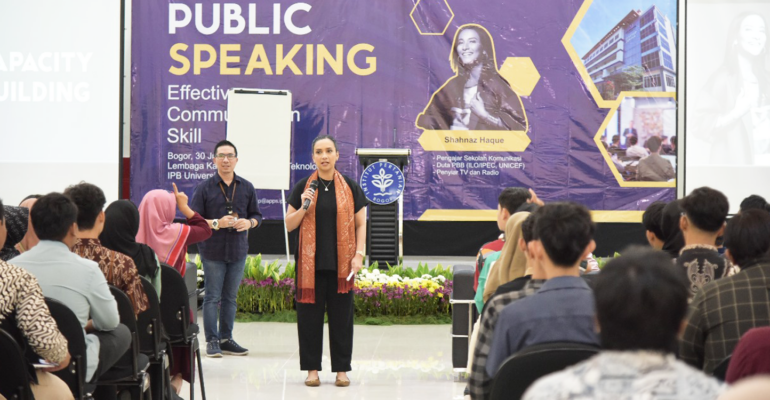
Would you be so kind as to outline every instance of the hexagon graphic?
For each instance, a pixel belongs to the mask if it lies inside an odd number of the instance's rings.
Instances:
[[[595,142],[603,157],[621,187],[649,187],[676,188],[676,181],[636,181],[637,162],[625,156],[625,152],[615,151],[610,152],[602,143],[602,137],[606,134],[608,140],[616,134],[623,137],[629,129],[634,131],[639,139],[641,146],[650,136],[663,136],[668,132],[676,132],[676,106],[675,93],[655,92],[640,92],[632,93],[622,92],[617,100],[615,107],[611,108],[605,119],[594,138]],[[632,126],[628,125],[628,121],[638,121]],[[616,126],[611,130],[607,128],[612,124]],[[623,171],[620,170],[618,165],[622,165]],[[678,164],[675,158],[673,163]],[[673,161],[663,158],[669,162]]]
[[[608,18],[615,18],[606,26],[607,32],[585,55],[578,54],[573,44],[573,39],[587,15],[592,4],[610,0],[585,0],[573,20],[562,39],[562,43],[590,93],[600,108],[617,108],[622,93],[626,92],[629,96],[641,93],[676,93],[676,65],[671,61],[676,59],[676,50],[671,43],[675,43],[675,22],[663,15],[655,4],[645,10],[636,10],[629,8],[627,14],[618,14]],[[641,56],[628,55],[640,51],[642,38],[649,47],[653,40],[656,44],[649,48],[646,57],[651,58],[645,62]],[[603,10],[602,4],[597,4],[598,10]],[[653,16],[652,20],[647,20],[647,16]],[[643,30],[641,23],[646,24]],[[588,19],[594,18],[592,13]],[[583,36],[578,35],[576,41]],[[595,23],[592,20],[585,23]]]
[[[530,57],[507,57],[499,70],[500,75],[507,80],[514,91],[521,96],[530,96],[541,77]]]
[[[410,13],[410,17],[421,35],[444,35],[454,17],[454,13],[446,0],[418,0]]]

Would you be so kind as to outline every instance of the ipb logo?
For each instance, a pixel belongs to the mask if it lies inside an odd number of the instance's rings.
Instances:
[[[371,164],[366,168],[362,174],[360,182],[361,187],[367,199],[373,203],[382,205],[392,203],[398,200],[404,190],[405,180],[403,173],[395,164],[384,161],[380,161]]]

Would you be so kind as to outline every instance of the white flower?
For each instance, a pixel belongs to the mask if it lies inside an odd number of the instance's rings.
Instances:
[[[379,269],[374,269],[372,272],[373,275],[380,275],[380,273]]]
[[[421,276],[421,279],[425,279],[428,280],[432,279],[432,276],[428,274],[425,274]]]
[[[197,272],[197,276],[200,277],[204,276],[204,271],[200,269],[198,269]]]

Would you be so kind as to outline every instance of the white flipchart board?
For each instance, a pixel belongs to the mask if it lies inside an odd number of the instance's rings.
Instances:
[[[227,113],[227,138],[238,147],[238,164],[235,172],[250,181],[256,189],[290,190],[290,156],[292,125],[292,95],[290,91],[282,90],[248,89],[234,88],[229,90]]]

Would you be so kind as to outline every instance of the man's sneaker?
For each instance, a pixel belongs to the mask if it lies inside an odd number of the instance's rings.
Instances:
[[[223,353],[220,347],[220,342],[217,340],[212,340],[207,343],[207,348],[206,353],[207,357],[216,358],[221,358]]]
[[[221,342],[220,345],[222,353],[228,355],[244,356],[248,354],[248,349],[244,348],[239,345],[232,339],[228,339]]]

